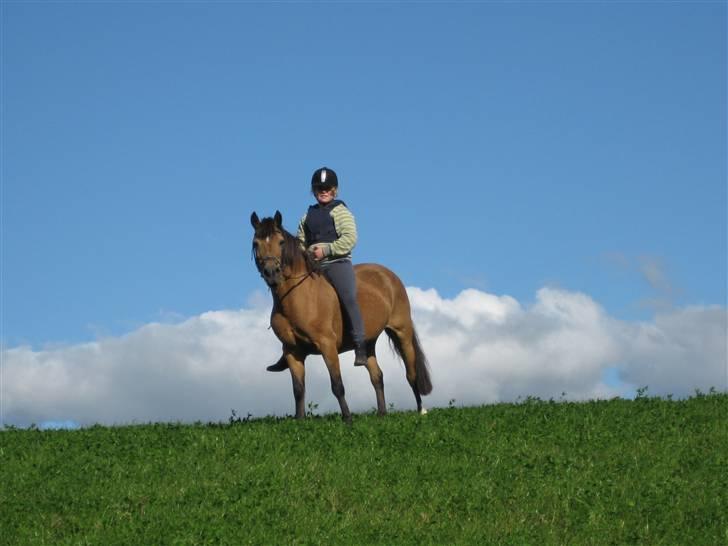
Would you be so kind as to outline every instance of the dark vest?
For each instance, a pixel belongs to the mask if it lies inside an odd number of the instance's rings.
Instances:
[[[339,238],[335,228],[335,224],[331,214],[332,209],[341,204],[345,205],[344,201],[334,200],[325,206],[317,204],[310,206],[307,213],[304,228],[307,245],[324,242],[329,243],[336,241]]]

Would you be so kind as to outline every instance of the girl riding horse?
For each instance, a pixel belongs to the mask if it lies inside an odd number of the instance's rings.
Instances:
[[[334,287],[316,268],[310,255],[301,248],[300,240],[283,229],[280,211],[272,218],[259,219],[254,211],[251,216],[251,223],[254,229],[253,250],[256,266],[271,290],[274,302],[270,325],[283,346],[283,360],[291,373],[296,409],[296,419],[305,417],[305,360],[308,355],[321,354],[329,372],[332,390],[339,403],[343,420],[352,422],[340,373],[339,353],[355,348],[354,336],[345,326],[345,315]],[[386,414],[382,372],[376,357],[376,342],[382,331],[386,332],[397,352],[405,364],[406,376],[414,394],[418,411],[425,413],[420,396],[429,394],[432,390],[428,364],[414,327],[407,293],[401,281],[392,271],[378,264],[359,264],[353,268],[356,281],[356,296],[362,319],[364,345],[366,353],[366,367],[376,393],[378,414]]]

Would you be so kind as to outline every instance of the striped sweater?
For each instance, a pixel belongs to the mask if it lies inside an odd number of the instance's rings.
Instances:
[[[329,213],[333,221],[336,234],[334,240],[330,242],[319,242],[311,241],[307,235],[306,222],[309,212],[302,217],[299,223],[297,235],[303,249],[309,249],[313,246],[318,246],[322,248],[325,256],[322,262],[331,262],[346,259],[351,259],[351,253],[357,241],[357,230],[354,216],[343,202],[339,202],[331,208]]]

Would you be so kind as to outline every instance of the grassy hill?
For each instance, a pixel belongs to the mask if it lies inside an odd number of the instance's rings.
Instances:
[[[433,410],[426,416],[409,413],[355,416],[353,427],[347,427],[334,415],[297,422],[289,419],[231,420],[228,424],[196,425],[165,424],[58,431],[8,429],[0,432],[0,544],[11,544],[379,544],[728,544],[728,394],[710,394],[679,401],[651,398],[575,403],[528,400],[523,403]]]

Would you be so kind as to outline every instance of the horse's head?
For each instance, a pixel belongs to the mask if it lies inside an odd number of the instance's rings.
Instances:
[[[255,230],[253,241],[253,253],[258,270],[265,281],[269,286],[273,287],[280,283],[282,279],[284,263],[284,246],[286,242],[286,235],[282,225],[282,214],[277,210],[274,217],[260,220],[254,211],[251,216],[251,224]]]

